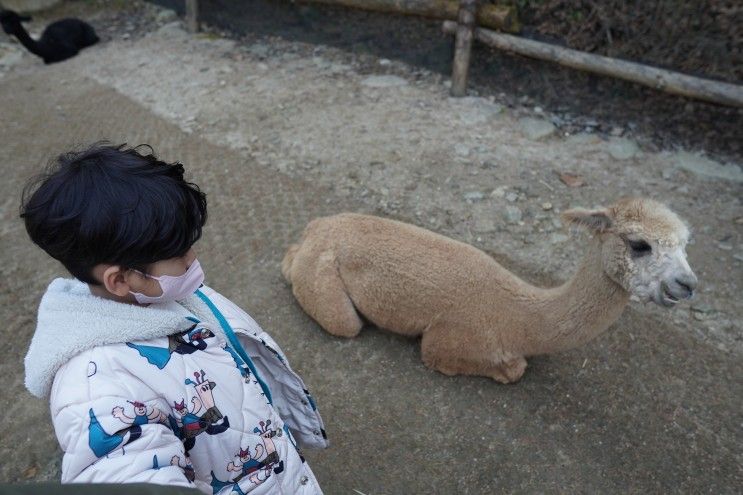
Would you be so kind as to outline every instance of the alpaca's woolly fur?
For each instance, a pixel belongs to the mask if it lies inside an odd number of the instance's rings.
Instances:
[[[282,263],[282,271],[301,307],[331,334],[351,338],[362,329],[362,315],[376,326],[407,336],[422,336],[422,357],[425,365],[449,375],[464,374],[488,376],[504,384],[519,380],[526,368],[525,357],[573,348],[590,340],[608,328],[619,317],[631,295],[668,307],[692,295],[697,280],[686,261],[685,246],[690,232],[681,220],[663,205],[648,199],[623,199],[606,209],[565,211],[564,223],[582,228],[592,233],[584,259],[574,276],[560,287],[542,289],[524,282],[481,251],[469,245],[403,222],[356,214],[342,214],[313,220],[306,228],[300,243],[290,247]]]

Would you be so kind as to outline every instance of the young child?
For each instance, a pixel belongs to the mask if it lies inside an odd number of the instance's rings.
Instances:
[[[85,151],[61,155],[48,172],[25,190],[21,214],[32,241],[62,263],[75,278],[53,280],[40,303],[37,328],[25,360],[27,389],[36,396],[49,399],[55,432],[63,450],[62,483],[150,483],[196,487],[209,494],[248,493],[322,493],[298,446],[327,447],[322,420],[302,380],[293,372],[280,348],[247,313],[206,285],[194,248],[207,218],[206,198],[196,185],[183,180],[183,165],[166,163],[135,149],[98,144]]]

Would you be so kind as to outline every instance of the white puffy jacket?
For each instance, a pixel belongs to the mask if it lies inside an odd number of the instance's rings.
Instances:
[[[282,351],[251,317],[224,297],[204,285],[187,300],[143,307],[114,302],[91,295],[87,285],[73,279],[56,279],[51,283],[40,304],[37,328],[25,360],[27,389],[39,398],[49,397],[54,428],[63,452],[62,482],[118,483],[143,482],[196,487],[209,494],[248,493],[322,493],[314,476],[298,449],[302,446],[320,448],[328,446],[323,425],[312,398],[300,378],[291,370]]]

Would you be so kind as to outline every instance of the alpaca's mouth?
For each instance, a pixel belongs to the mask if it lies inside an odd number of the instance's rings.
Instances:
[[[661,302],[664,306],[669,307],[677,304],[680,300],[679,298],[672,294],[668,287],[665,283],[661,283]]]

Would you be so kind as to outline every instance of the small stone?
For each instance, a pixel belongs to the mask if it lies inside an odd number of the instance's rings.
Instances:
[[[743,172],[739,166],[734,164],[723,165],[717,162],[703,156],[686,152],[677,152],[675,158],[676,166],[703,177],[722,179],[735,182],[743,182]]]
[[[732,244],[728,243],[720,242],[722,243],[718,243],[717,245],[719,249],[727,251],[731,251],[733,248]]]
[[[597,136],[593,134],[583,133],[579,133],[569,136],[566,140],[568,144],[572,146],[581,145],[587,145],[600,143],[601,139]]]
[[[550,242],[553,244],[557,244],[565,242],[570,238],[566,235],[561,233],[553,233],[550,237]]]
[[[516,224],[520,222],[522,218],[522,212],[517,206],[511,205],[507,205],[504,211],[504,215],[506,220],[509,224]]]
[[[509,202],[513,202],[517,201],[518,197],[519,197],[517,193],[513,192],[510,192],[505,195],[505,199]]]
[[[467,97],[453,98],[449,98],[450,103],[458,112],[459,120],[466,125],[473,126],[485,124],[492,120],[496,116],[504,110],[501,105],[494,103],[485,98],[469,96]]]
[[[624,133],[624,129],[621,127],[616,126],[618,127],[613,127],[610,132],[610,135],[613,136],[619,137],[620,136]]]
[[[555,125],[548,121],[543,119],[530,118],[526,117],[519,120],[518,123],[521,131],[524,136],[530,139],[537,140],[545,138],[553,134],[556,130]]]
[[[735,260],[743,262],[743,253],[736,253],[738,254],[734,254],[733,257]]]
[[[392,65],[391,64],[391,60],[385,58],[378,60],[379,65],[386,66]]]
[[[703,304],[693,304],[690,308],[691,311],[697,313],[701,313],[706,314],[711,313],[715,311],[711,306]]]
[[[463,195],[464,199],[470,201],[479,201],[483,199],[484,199],[485,195],[484,193],[477,191],[473,191],[475,192],[468,192]]]
[[[262,59],[267,57],[269,53],[270,48],[268,45],[257,43],[248,48],[248,51],[253,55],[257,57]]]
[[[607,148],[608,153],[615,159],[620,160],[627,160],[637,155],[639,151],[639,148],[635,142],[625,138],[612,138],[609,142]]]
[[[543,113],[543,109],[539,106],[535,106],[533,110],[534,110],[534,112],[539,114]]]
[[[548,202],[545,202],[541,204],[542,209],[546,211],[551,210],[553,207],[552,203]]]
[[[455,154],[461,157],[467,157],[469,156],[471,151],[469,147],[461,143],[456,143],[454,147],[454,150]]]
[[[507,186],[499,186],[490,193],[491,197],[496,198],[502,198],[505,196],[506,192]]]
[[[361,85],[374,88],[384,88],[404,86],[408,85],[408,82],[404,79],[400,77],[392,75],[374,75],[361,80]]]
[[[163,9],[156,15],[155,20],[159,23],[166,23],[171,22],[177,20],[177,16],[176,12],[170,9]]]

